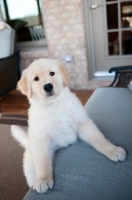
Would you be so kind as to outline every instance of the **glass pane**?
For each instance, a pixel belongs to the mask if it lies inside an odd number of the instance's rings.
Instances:
[[[110,29],[117,29],[118,27],[118,9],[117,4],[109,4],[111,5],[107,5],[107,28]]]
[[[122,24],[121,22],[122,28],[132,28],[132,1],[128,1],[130,2],[125,2],[121,3],[121,16]]]
[[[16,0],[7,0],[8,10],[10,18],[10,20],[16,19],[20,19],[20,18],[24,20],[29,24],[27,25],[31,25],[35,23],[38,24],[39,24],[38,17],[38,10],[36,1],[32,0],[24,0],[20,1]],[[32,20],[29,18],[33,17],[33,19]]]
[[[118,32],[110,32],[112,33],[108,33],[108,43],[109,55],[119,55],[119,45],[118,36]]]
[[[132,54],[132,31],[122,31],[122,54]]]

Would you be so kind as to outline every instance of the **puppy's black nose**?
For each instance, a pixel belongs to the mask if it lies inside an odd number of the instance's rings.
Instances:
[[[47,84],[43,86],[45,87],[43,87],[46,92],[51,92],[53,89],[53,85],[50,83]]]

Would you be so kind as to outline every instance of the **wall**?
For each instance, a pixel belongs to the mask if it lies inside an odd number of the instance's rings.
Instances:
[[[81,0],[69,0],[71,1],[63,0],[43,0],[44,10],[45,25],[47,37],[47,41],[50,57],[55,58],[61,59],[64,55],[71,55],[73,58],[73,62],[71,66],[71,72],[72,70],[71,79],[71,87],[76,88],[87,88],[88,80],[88,64],[86,54],[86,48],[84,23],[83,12],[83,1]]]
[[[39,49],[35,51],[27,50],[29,51],[21,51],[20,53],[21,61],[20,59],[20,64],[21,72],[31,64],[35,59],[44,58],[49,58],[49,53],[47,48],[45,49],[41,49],[41,50]]]

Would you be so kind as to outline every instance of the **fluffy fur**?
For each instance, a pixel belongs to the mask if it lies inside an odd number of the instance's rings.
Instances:
[[[77,97],[69,90],[68,86],[69,76],[70,78],[69,72],[59,61],[46,59],[40,59],[35,61],[24,71],[20,80],[18,83],[18,88],[22,93],[28,97],[30,103],[28,125],[28,134],[23,131],[19,126],[12,125],[11,130],[13,137],[16,138],[25,149],[23,160],[23,167],[25,176],[29,187],[33,186],[33,189],[37,190],[40,193],[45,193],[49,188],[52,189],[53,185],[52,163],[54,152],[58,149],[66,147],[70,144],[75,143],[78,137],[82,140],[90,144],[97,150],[115,162],[120,161],[125,161],[126,153],[124,149],[120,147],[114,145],[106,139],[96,126],[92,120],[88,117],[86,112],[84,108]],[[53,85],[53,90],[47,93],[44,89],[45,85],[49,83]],[[54,74],[50,72],[56,73]]]
[[[129,83],[128,87],[132,93],[132,79]]]

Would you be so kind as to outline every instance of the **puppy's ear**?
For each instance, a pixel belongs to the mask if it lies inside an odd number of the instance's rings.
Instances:
[[[63,80],[64,86],[68,86],[69,84],[70,77],[70,73],[69,69],[68,69],[64,66],[61,64],[60,63],[60,68]]]
[[[27,96],[29,100],[31,98],[32,94],[31,88],[27,77],[27,69],[23,71],[21,78],[18,83],[17,85],[17,89],[21,91],[22,93],[23,94]]]

